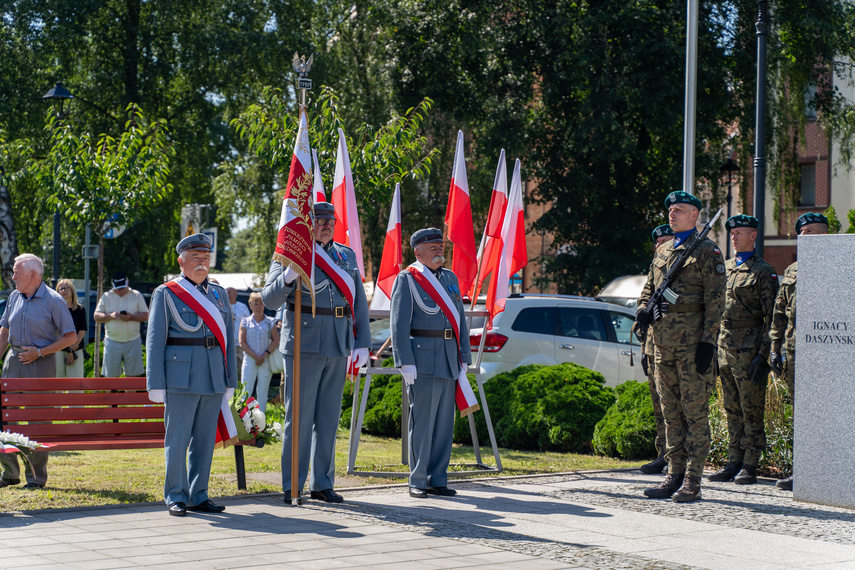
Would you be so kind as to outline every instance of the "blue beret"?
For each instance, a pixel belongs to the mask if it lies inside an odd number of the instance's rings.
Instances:
[[[818,223],[828,225],[829,222],[826,216],[822,214],[812,212],[808,212],[799,217],[795,225],[796,234],[799,234],[802,227],[809,224]]]
[[[331,203],[327,202],[316,202],[313,209],[315,218],[331,219],[335,219],[335,208]]]
[[[176,247],[177,254],[180,254],[189,250],[201,250],[210,252],[212,249],[213,242],[211,237],[205,234],[199,233],[185,237],[181,240]]]
[[[726,222],[725,227],[728,232],[735,228],[745,227],[750,228],[759,228],[759,222],[757,218],[743,214],[739,214],[731,217]]]
[[[666,198],[664,204],[666,209],[675,204],[685,203],[695,207],[699,210],[702,208],[702,203],[698,198],[684,191],[676,191],[669,194]]]
[[[442,242],[443,240],[442,231],[436,228],[424,228],[426,229],[421,229],[415,232],[411,235],[410,242],[411,247],[415,247],[420,244],[427,243]]]
[[[654,243],[661,237],[666,236],[672,236],[675,234],[669,224],[664,224],[657,227],[652,231],[651,236]]]

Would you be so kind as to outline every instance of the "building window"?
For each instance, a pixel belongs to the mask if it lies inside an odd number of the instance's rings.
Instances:
[[[808,85],[804,93],[805,111],[805,115],[808,120],[816,120],[817,116],[817,112],[814,99],[815,99],[817,92],[817,85]]]
[[[800,181],[799,185],[800,195],[799,206],[813,206],[816,202],[816,166],[814,162],[810,164],[804,164],[800,166]]]

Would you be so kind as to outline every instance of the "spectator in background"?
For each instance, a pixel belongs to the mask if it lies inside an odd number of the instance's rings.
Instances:
[[[12,278],[17,288],[8,297],[5,311],[0,319],[0,353],[4,353],[10,344],[11,348],[3,363],[2,378],[55,378],[57,369],[55,353],[75,343],[76,339],[72,318],[66,303],[57,292],[47,287],[43,282],[43,261],[33,254],[23,254],[15,258]],[[48,452],[35,452],[28,457],[33,469],[26,469],[27,488],[40,488],[45,486],[47,475]],[[20,467],[16,456],[0,456],[0,464],[3,468],[0,488],[20,484]]]
[[[130,289],[126,272],[120,271],[113,274],[112,279],[113,290],[104,293],[99,301],[94,314],[95,321],[105,323],[104,362],[102,375],[106,377],[117,377],[121,375],[123,366],[126,377],[144,376],[141,344],[140,323],[148,319],[148,308],[140,291]]]
[[[253,292],[249,299],[249,306],[252,311],[251,315],[241,319],[239,333],[240,345],[245,354],[242,366],[241,378],[246,385],[248,395],[253,395],[253,390],[257,388],[256,398],[259,403],[259,408],[263,413],[266,409],[270,382],[272,374],[269,360],[273,351],[278,349],[280,338],[275,319],[264,315],[264,305],[259,292]]]
[[[237,300],[237,290],[233,287],[226,288],[234,319],[234,330],[235,338],[239,339],[239,332],[241,321],[246,317],[250,316],[251,312],[247,306]],[[236,346],[236,354],[238,369],[241,373],[241,380],[246,382],[242,371],[243,357],[244,353],[241,345]]]
[[[78,301],[76,290],[71,281],[67,279],[62,279],[58,282],[56,291],[60,294],[65,301],[70,311],[76,334],[76,342],[64,349],[56,358],[56,378],[84,378],[84,365],[83,348],[87,331],[85,309]]]

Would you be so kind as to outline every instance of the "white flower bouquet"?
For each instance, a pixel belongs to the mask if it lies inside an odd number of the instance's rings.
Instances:
[[[29,460],[29,456],[37,450],[42,450],[47,449],[50,445],[41,444],[21,434],[5,431],[0,432],[0,453],[16,454],[19,455],[28,468],[35,474],[32,466]]]

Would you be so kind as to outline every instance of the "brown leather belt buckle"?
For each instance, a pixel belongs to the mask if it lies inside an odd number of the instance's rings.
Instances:
[[[345,316],[344,307],[337,307],[339,306],[335,307],[335,318],[342,318]]]
[[[453,330],[451,329],[444,329],[444,337],[442,337],[446,340],[449,340],[453,338]]]
[[[218,346],[217,338],[213,337],[206,337],[208,336],[204,337],[205,343],[205,348],[210,349]]]

